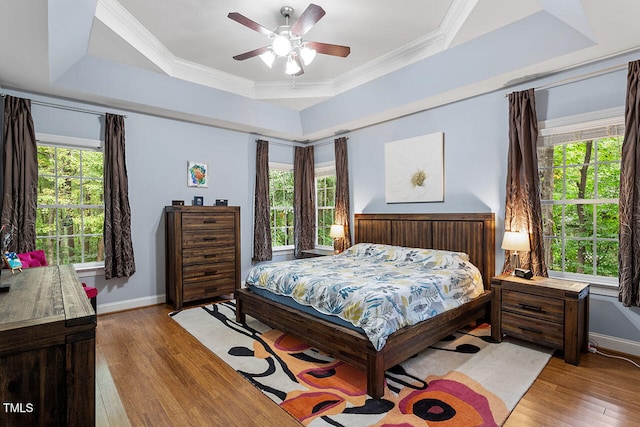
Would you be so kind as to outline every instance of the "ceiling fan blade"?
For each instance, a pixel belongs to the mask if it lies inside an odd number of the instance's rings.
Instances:
[[[258,56],[268,51],[271,48],[268,46],[264,46],[266,47],[263,47],[234,56],[233,59],[240,61],[243,60]]]
[[[266,28],[252,20],[237,12],[232,12],[228,14],[228,18],[229,18],[247,27],[264,35],[269,36],[274,36],[274,32]]]
[[[314,4],[310,4],[300,16],[297,20],[293,25],[290,30],[293,35],[300,37],[306,34],[326,13],[323,8]]]
[[[310,48],[314,49],[318,53],[342,57],[347,57],[350,53],[350,47],[346,46],[316,42],[309,41],[311,42],[306,42],[306,45]]]

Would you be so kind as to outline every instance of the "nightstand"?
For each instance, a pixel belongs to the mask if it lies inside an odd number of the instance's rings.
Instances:
[[[535,276],[530,280],[504,274],[491,279],[492,301],[491,315],[492,327],[492,339],[501,343],[503,334],[564,351],[564,362],[578,365],[581,351],[587,352],[588,337],[589,301],[589,285],[585,283]]]
[[[301,251],[302,258],[309,258],[325,256],[334,254],[334,251],[327,249],[319,249],[315,248],[317,249],[313,249],[305,250]]]

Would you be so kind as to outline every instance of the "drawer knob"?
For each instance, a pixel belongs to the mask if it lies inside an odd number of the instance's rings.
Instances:
[[[214,241],[218,239],[215,237],[204,237],[203,240],[206,241]]]
[[[526,310],[538,312],[544,312],[543,308],[541,306],[537,306],[523,303],[521,303],[519,304],[521,308]]]
[[[217,220],[211,219],[207,220],[202,221],[206,224],[210,224],[217,223]]]

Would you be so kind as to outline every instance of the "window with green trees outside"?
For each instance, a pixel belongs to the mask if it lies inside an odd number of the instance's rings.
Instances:
[[[538,154],[545,257],[548,269],[556,272],[617,278],[618,272],[618,209],[621,149],[623,140],[623,126],[615,126],[600,132],[595,129],[588,129],[576,134],[576,140],[566,141],[567,137],[548,140],[546,144],[539,145]],[[596,136],[584,139],[589,133]]]
[[[36,225],[36,249],[44,249],[49,264],[91,263],[104,260],[103,225],[104,221],[103,174],[103,153],[99,151],[43,145],[38,145],[38,191]]]
[[[332,175],[324,175],[316,177],[316,198],[317,212],[316,219],[317,223],[316,232],[316,246],[327,247],[333,248],[333,238],[329,236],[331,226],[334,222],[335,204],[335,197],[336,183],[335,170]]]
[[[293,171],[270,168],[269,175],[270,218],[270,224],[272,239],[272,248],[294,247],[294,235],[293,194],[294,190],[293,179]]]
[[[293,171],[290,166],[271,164],[269,174],[270,218],[272,241],[272,248],[282,249],[294,247],[294,210],[293,206],[294,196]],[[330,228],[334,221],[336,180],[335,175],[335,167],[331,165],[316,168],[316,246],[333,247],[333,239],[329,236]]]

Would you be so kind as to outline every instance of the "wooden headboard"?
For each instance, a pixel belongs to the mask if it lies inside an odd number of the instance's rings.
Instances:
[[[464,252],[468,254],[472,263],[479,269],[483,277],[485,289],[490,289],[490,282],[495,273],[495,213],[467,213],[457,214],[440,213],[436,214],[354,214],[355,243],[376,243],[412,247],[437,249]]]

